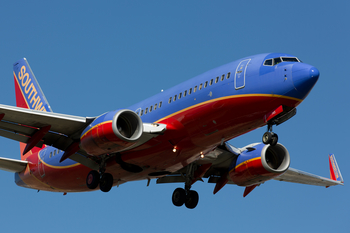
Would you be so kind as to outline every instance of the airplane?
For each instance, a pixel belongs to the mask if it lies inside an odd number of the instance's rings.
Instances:
[[[246,57],[215,68],[131,106],[107,112],[95,117],[84,117],[54,113],[25,57],[13,65],[16,100],[16,106],[0,105],[0,136],[20,142],[21,159],[0,158],[0,169],[15,173],[15,183],[19,186],[38,190],[67,193],[100,190],[106,193],[113,187],[130,181],[145,180],[149,186],[151,179],[156,179],[156,183],[184,183],[184,188],[176,188],[172,196],[172,201],[175,206],[185,206],[190,209],[196,208],[199,200],[199,194],[191,188],[194,183],[206,179],[215,185],[213,193],[215,194],[227,184],[234,184],[245,188],[243,196],[247,196],[254,188],[269,180],[275,180],[321,186],[343,185],[344,182],[334,155],[329,155],[331,178],[326,178],[301,171],[290,167],[290,156],[287,148],[278,142],[278,136],[271,127],[284,123],[296,114],[296,108],[307,96],[319,78],[319,70],[313,66],[304,63],[295,56],[283,53],[266,53]],[[261,127],[267,127],[260,143],[253,143],[241,148],[234,147],[227,141]]]

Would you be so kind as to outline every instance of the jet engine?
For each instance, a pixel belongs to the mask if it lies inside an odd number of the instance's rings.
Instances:
[[[134,111],[124,109],[108,112],[96,118],[82,133],[81,138],[80,148],[86,151],[88,154],[96,156],[108,153],[114,153],[119,152],[132,146],[139,140],[143,132],[143,124],[141,119]]]
[[[279,143],[274,146],[267,145],[260,143],[252,144],[244,148],[243,147],[244,151],[238,155],[237,159],[233,162],[231,166],[229,175],[232,181],[236,184],[240,186],[246,186],[257,185],[262,183],[273,178],[282,174],[289,168],[290,162],[290,158],[289,153],[283,145]]]

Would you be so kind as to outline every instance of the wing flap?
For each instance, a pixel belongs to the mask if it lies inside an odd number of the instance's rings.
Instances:
[[[14,160],[16,159],[2,158],[0,156],[0,169],[5,171],[14,172],[19,172],[23,171],[26,167],[28,163],[28,161]]]

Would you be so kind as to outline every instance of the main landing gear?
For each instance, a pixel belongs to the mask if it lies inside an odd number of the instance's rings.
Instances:
[[[272,124],[268,124],[268,131],[263,134],[262,141],[264,144],[268,144],[272,146],[275,146],[277,144],[278,140],[278,135],[273,132],[272,131]]]
[[[109,173],[105,173],[105,165],[104,160],[103,160],[100,167],[100,171],[93,170],[88,173],[86,180],[86,184],[89,189],[96,189],[99,184],[99,186],[101,191],[105,192],[109,192],[111,189],[113,185],[113,176]]]
[[[177,188],[173,193],[172,197],[172,201],[174,205],[179,207],[183,205],[184,203],[187,208],[192,209],[196,207],[198,203],[199,199],[199,196],[197,192],[192,190],[190,190],[186,191],[186,190],[181,188]]]
[[[172,201],[174,205],[179,207],[185,204],[186,207],[190,209],[194,209],[197,205],[199,200],[199,196],[197,192],[192,190],[190,190],[193,183],[194,171],[194,164],[189,164],[187,168],[186,176],[185,189],[181,188],[178,188],[174,190],[172,197]]]
[[[86,184],[89,189],[96,189],[99,184],[99,186],[101,191],[105,192],[109,192],[111,189],[113,185],[113,176],[109,173],[101,173],[101,174],[95,170],[91,170],[93,171],[90,171],[86,179]]]

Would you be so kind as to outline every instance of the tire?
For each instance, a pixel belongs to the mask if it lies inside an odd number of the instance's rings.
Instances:
[[[99,172],[98,172],[94,170],[92,170],[92,172],[91,170],[87,176],[86,180],[86,184],[89,189],[96,189],[100,181],[100,177]]]
[[[194,209],[197,205],[199,200],[199,196],[197,192],[192,190],[190,190],[186,198],[185,205],[186,207],[190,209]]]
[[[185,190],[181,188],[178,188],[174,190],[172,197],[172,201],[174,205],[179,207],[183,205],[185,203],[186,199],[186,194]]]
[[[113,177],[112,175],[108,173],[104,173],[101,178],[100,183],[100,190],[103,192],[109,192],[111,189],[113,185]]]
[[[278,142],[278,135],[276,134],[275,133],[272,137],[272,139],[270,143],[271,146],[275,146]]]
[[[270,132],[266,132],[263,134],[262,141],[264,144],[270,144],[272,141],[272,133]]]

